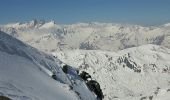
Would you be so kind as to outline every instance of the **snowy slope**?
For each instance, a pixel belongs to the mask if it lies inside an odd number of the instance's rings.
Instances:
[[[18,39],[40,50],[50,53],[52,52],[54,56],[56,56],[55,62],[58,62],[58,64],[55,63],[51,65],[51,56],[45,54],[38,51],[34,49],[37,53],[32,53],[33,48],[29,47],[31,50],[26,47],[26,49],[22,50],[15,48],[18,46],[13,46],[15,43],[10,44],[12,48],[8,50],[8,47],[1,46],[3,47],[2,51],[8,51],[11,55],[16,53],[21,56],[29,59],[38,65],[38,68],[42,69],[42,73],[43,72],[50,76],[52,70],[56,69],[58,75],[62,77],[58,80],[62,83],[66,83],[67,90],[69,85],[74,86],[72,91],[75,96],[74,92],[78,92],[79,98],[87,100],[92,100],[96,98],[92,95],[85,85],[81,80],[74,72],[74,68],[72,72],[67,75],[63,74],[60,68],[55,66],[60,66],[60,62],[58,59],[74,67],[89,72],[92,76],[95,79],[99,82],[105,95],[105,100],[169,100],[170,96],[170,55],[170,50],[167,48],[170,48],[170,25],[169,23],[159,26],[153,26],[145,27],[137,25],[124,24],[104,23],[99,23],[95,22],[91,23],[79,23],[68,25],[58,25],[53,21],[47,22],[35,20],[27,23],[17,23],[4,25],[0,25],[0,30],[5,32]],[[19,44],[19,48],[21,48],[22,44]],[[53,66],[52,68],[48,66]]]
[[[66,75],[61,69],[60,64],[62,63],[58,59],[54,59],[53,56],[45,54],[46,53],[41,52],[36,49],[31,47],[12,37],[3,32],[0,31],[0,95],[4,95],[12,99],[13,100],[81,100],[79,99],[87,100],[95,100],[95,96],[90,92],[84,82],[77,78],[79,76],[71,74],[70,75]],[[56,73],[57,77],[57,81],[51,78],[52,72]],[[77,81],[74,83],[79,83],[79,85],[75,85],[71,83],[75,81]],[[74,88],[72,90],[70,86]],[[68,78],[72,76],[72,80],[71,78]],[[82,94],[85,93],[87,94]]]
[[[55,21],[46,22],[34,20],[27,23],[22,23],[24,24],[19,23],[13,24],[1,25],[0,28],[2,31],[6,32],[15,37],[39,49],[47,52],[72,49],[80,49],[97,50],[101,50],[116,51],[132,47],[134,47],[146,44],[152,44],[161,45],[170,48],[169,44],[170,42],[170,27],[168,23],[164,25],[158,26],[151,26],[145,27],[137,25],[124,24],[104,23],[99,23],[95,22],[89,23],[79,23],[68,25],[59,25],[54,22]]]
[[[84,70],[91,74],[95,80],[96,79],[100,84],[103,92],[104,92],[105,96],[104,100],[169,100],[170,98],[170,49],[163,47],[158,46],[149,44],[150,45],[146,45],[138,47],[131,48],[116,52],[110,52],[102,51],[98,50],[98,51],[94,50],[90,51],[84,50],[64,51],[58,52],[54,52],[53,55],[57,57],[56,58],[60,59],[64,62],[77,68],[81,70]]]

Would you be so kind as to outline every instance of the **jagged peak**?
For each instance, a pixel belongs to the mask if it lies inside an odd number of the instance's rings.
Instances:
[[[29,22],[31,24],[35,26],[37,25],[41,25],[45,24],[45,20],[41,20],[33,19],[33,20]]]
[[[22,29],[36,28],[37,28],[43,25],[45,22],[44,20],[40,20],[34,19],[28,22],[23,23],[19,22],[15,23],[10,23],[2,26],[9,28]]]
[[[48,28],[46,29],[50,28],[55,27],[57,26],[55,21],[53,20],[52,20],[48,22],[43,24],[40,28]]]
[[[53,20],[52,20],[48,22],[47,22],[44,20],[33,19],[33,20],[23,23],[19,22],[15,23],[10,23],[2,26],[4,26],[10,28],[22,29],[27,28],[49,28],[53,27],[57,25],[55,21]],[[114,26],[117,27],[132,28],[149,28],[141,25],[130,24],[126,23],[113,23],[97,22],[80,22],[78,23],[74,23],[69,25],[67,24],[63,25],[64,26],[82,27],[108,27],[112,26],[110,27]],[[164,27],[170,26],[170,23],[168,23],[166,24],[161,25]],[[62,26],[62,25],[58,25],[58,26]],[[152,27],[154,26],[149,26]]]

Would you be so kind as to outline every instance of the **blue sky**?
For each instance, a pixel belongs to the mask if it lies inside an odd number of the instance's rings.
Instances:
[[[103,22],[124,23],[136,24],[145,25],[157,25],[165,23],[170,22],[170,0],[0,0],[0,24],[3,24],[13,22],[23,22],[31,20],[36,18],[39,19],[43,19],[48,21],[51,20],[55,20],[57,23],[62,24],[68,24],[80,22]]]

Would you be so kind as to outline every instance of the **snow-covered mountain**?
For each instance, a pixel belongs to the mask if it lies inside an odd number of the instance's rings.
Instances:
[[[84,82],[80,79],[78,75],[69,73],[66,75],[62,70],[60,66],[62,62],[57,59],[53,59],[55,58],[51,55],[48,55],[30,46],[25,44],[9,35],[5,33],[0,31],[0,96],[4,96],[8,97],[13,100],[82,100],[80,99],[87,100],[96,100],[96,98],[94,94],[89,90]],[[57,80],[55,80],[51,77],[54,72],[57,76]],[[74,73],[74,69],[72,69],[72,73]]]
[[[139,47],[135,47],[123,50],[116,52],[109,52],[97,50],[88,51],[84,50],[64,51],[58,52],[54,52],[53,55],[57,57],[56,58],[60,59],[64,62],[77,68],[80,70],[84,70],[91,74],[100,84],[105,96],[104,100],[169,100],[170,98],[170,49],[160,46],[150,44],[148,45],[141,46]]]
[[[15,56],[30,60],[26,62],[33,62],[37,69],[37,73],[42,73],[42,77],[37,77],[43,82],[47,80],[49,84],[55,83],[56,87],[60,87],[63,92],[67,92],[66,98],[60,98],[65,100],[67,97],[72,96],[72,99],[92,100],[96,98],[94,96],[86,87],[85,83],[71,74],[66,75],[61,71],[60,64],[62,62],[74,67],[75,68],[86,71],[96,80],[100,83],[103,92],[105,96],[104,100],[169,100],[170,96],[170,33],[170,25],[169,23],[159,26],[154,26],[146,27],[137,25],[106,23],[99,23],[95,22],[91,23],[79,23],[68,25],[60,25],[53,21],[48,22],[35,20],[27,23],[17,23],[4,25],[0,25],[0,30],[9,34],[12,36],[22,41],[25,43],[18,42],[16,43],[10,39],[0,39],[0,52],[7,54],[0,57],[2,63],[4,61],[3,56],[5,56],[12,61],[19,61],[15,64],[20,64],[21,61],[8,56]],[[24,93],[18,95],[23,95],[27,97],[36,97],[42,100],[39,94],[33,89],[31,90],[25,89]],[[49,77],[54,69],[60,78],[57,83]],[[52,53],[55,58],[43,53],[37,50],[41,50],[47,53]],[[2,74],[4,79],[6,74],[15,69],[12,69],[8,72],[4,71]],[[14,76],[8,80],[13,80],[19,78]],[[59,94],[57,90],[51,89],[48,91],[54,91]],[[5,92],[5,95],[10,96],[10,92]],[[26,43],[36,48],[33,48],[24,44]],[[31,93],[25,94],[25,91],[31,91]],[[18,86],[19,82],[15,83],[18,88],[22,88]],[[70,90],[69,85],[73,87],[73,90]],[[78,86],[72,83],[73,80]],[[51,100],[56,96],[52,95]],[[37,78],[33,78],[36,83]],[[22,87],[30,86],[27,84]],[[37,76],[35,73],[31,76]],[[10,81],[5,81],[6,83],[10,83]],[[33,65],[27,64],[28,67]],[[24,65],[16,65],[20,67]],[[77,96],[76,92],[81,96]],[[8,60],[5,60],[7,65]],[[22,72],[24,73],[28,73],[27,71]],[[6,69],[3,66],[2,69]],[[1,71],[0,73],[0,79],[1,77]],[[29,76],[29,73],[25,76]],[[8,35],[1,36],[5,36],[9,37]],[[46,82],[42,84],[48,83]]]
[[[116,51],[132,47],[134,47],[146,44],[154,44],[164,46],[170,48],[169,44],[170,42],[170,26],[168,23],[164,25],[158,26],[142,27],[144,26],[125,24],[103,23],[91,22],[93,23],[80,23],[68,25],[61,25],[57,24],[53,21],[47,22],[34,20],[27,23],[18,23],[3,25],[0,26],[0,30],[10,34],[11,35],[41,50],[48,52],[62,50],[84,49],[93,50],[99,50]]]

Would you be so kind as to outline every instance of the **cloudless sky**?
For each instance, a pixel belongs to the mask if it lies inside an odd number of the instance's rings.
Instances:
[[[138,24],[143,25],[157,25],[170,22],[170,0],[0,0],[0,24],[4,24],[12,22],[22,22],[29,21],[33,19],[43,19],[48,21],[51,20],[55,20],[57,23],[62,24],[68,24],[80,22],[101,22],[122,23]]]

